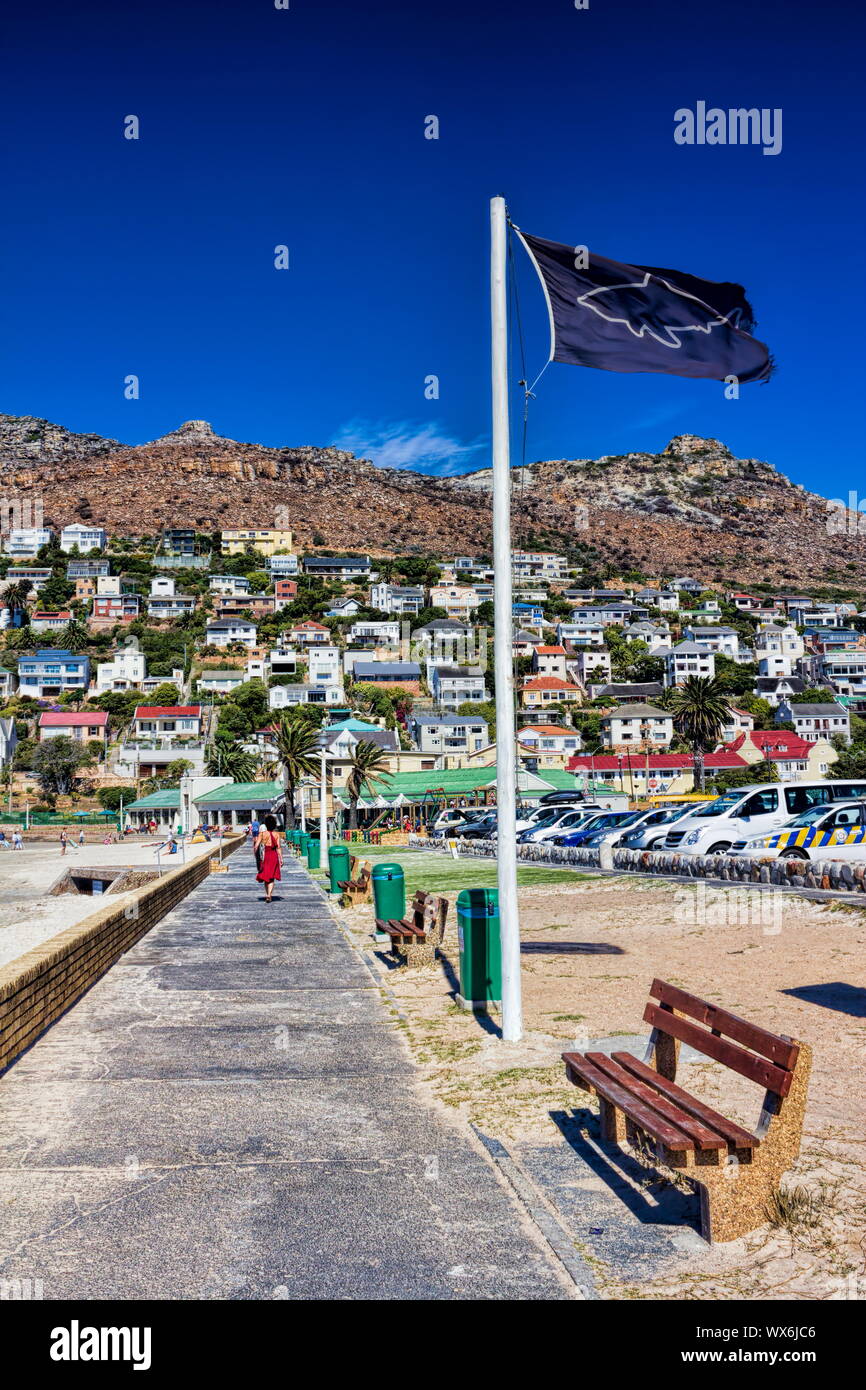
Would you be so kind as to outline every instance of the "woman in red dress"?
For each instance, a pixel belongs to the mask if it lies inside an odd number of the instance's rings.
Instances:
[[[280,840],[276,833],[277,825],[274,815],[267,815],[254,843],[254,850],[261,855],[260,866],[256,879],[265,885],[265,899],[267,903],[272,902],[274,882],[281,879],[282,854]]]

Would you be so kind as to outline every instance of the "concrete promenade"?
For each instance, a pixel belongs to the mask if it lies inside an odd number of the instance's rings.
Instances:
[[[41,1280],[44,1299],[128,1299],[560,1299],[572,1296],[548,1247],[540,1242],[512,1193],[469,1138],[419,1099],[407,1051],[372,977],[340,933],[318,891],[298,864],[289,862],[273,906],[265,906],[249,852],[239,850],[226,874],[212,875],[130,952],[0,1080],[0,1280]]]

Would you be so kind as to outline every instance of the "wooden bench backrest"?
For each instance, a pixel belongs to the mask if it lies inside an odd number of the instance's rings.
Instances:
[[[659,1000],[660,1007],[648,1001],[643,1019],[655,1028],[719,1062],[783,1098],[788,1095],[800,1048],[789,1039],[773,1034],[674,986],[655,979],[650,989],[651,999]]]
[[[371,861],[363,861],[360,874],[358,877],[359,881],[365,885],[371,877]]]

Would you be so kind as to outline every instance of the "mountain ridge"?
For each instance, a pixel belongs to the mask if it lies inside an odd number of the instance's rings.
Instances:
[[[152,534],[169,525],[190,525],[207,532],[230,526],[289,526],[303,548],[362,549],[376,555],[425,552],[442,554],[490,551],[491,518],[479,495],[492,489],[490,468],[445,478],[409,470],[385,469],[334,446],[267,446],[217,435],[208,421],[191,420],[153,441],[131,446],[95,434],[74,432],[37,417],[0,415],[0,476],[6,497],[41,497],[46,525],[57,527],[75,520],[98,521],[116,535]],[[514,547],[569,547],[590,566],[600,561],[652,575],[692,572],[709,582],[859,585],[866,582],[866,539],[856,534],[829,535],[827,500],[792,482],[767,461],[738,458],[719,440],[680,434],[657,455],[640,451],[591,459],[537,460],[513,471]]]

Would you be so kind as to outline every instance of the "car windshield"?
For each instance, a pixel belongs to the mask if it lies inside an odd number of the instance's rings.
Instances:
[[[741,791],[726,793],[704,807],[692,812],[695,818],[704,818],[718,816],[732,809],[743,799],[743,792]]]
[[[630,825],[643,818],[646,813],[643,811],[635,811],[624,813],[615,813],[616,818],[611,822],[622,826]]]

